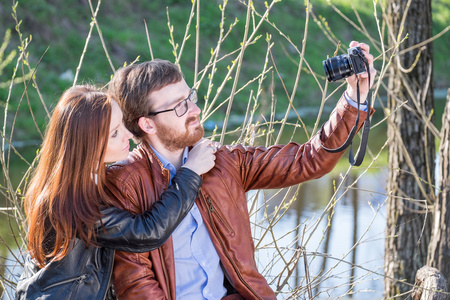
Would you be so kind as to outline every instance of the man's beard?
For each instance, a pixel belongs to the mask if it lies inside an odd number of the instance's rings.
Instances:
[[[194,128],[189,130],[188,124],[198,119],[198,117],[191,117],[186,120],[185,127],[185,131],[180,133],[175,131],[174,129],[160,123],[155,122],[155,126],[157,130],[157,135],[159,139],[165,148],[170,151],[173,151],[186,148],[193,145],[201,139],[204,135],[204,130],[201,124]]]

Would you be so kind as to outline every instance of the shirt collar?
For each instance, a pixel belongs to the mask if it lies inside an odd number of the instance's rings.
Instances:
[[[172,163],[168,160],[161,154],[151,145],[149,143],[149,145],[154,152],[157,157],[161,162],[163,164],[164,168],[168,169],[171,175],[171,177],[175,176],[175,175],[177,171]],[[188,152],[189,154],[188,147],[186,147],[183,152],[182,165],[184,165],[188,158]]]

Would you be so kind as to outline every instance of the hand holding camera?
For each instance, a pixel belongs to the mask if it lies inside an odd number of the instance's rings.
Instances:
[[[348,83],[347,92],[347,96],[357,102],[357,76],[359,76],[360,96],[360,101],[362,102],[366,101],[367,96],[369,92],[370,87],[372,87],[376,73],[376,71],[373,66],[373,57],[369,52],[370,48],[367,44],[354,41],[352,41],[348,50],[348,54],[345,54],[328,59],[323,62],[325,72],[329,82],[335,81],[346,78]],[[371,82],[369,87],[368,80],[368,74],[366,71],[366,62],[369,67]]]
[[[362,103],[366,101],[369,91],[373,84],[376,71],[373,67],[373,57],[369,52],[369,45],[352,41],[348,50],[348,54],[345,54],[328,59],[323,62],[324,69],[328,80],[330,82],[346,78],[348,83],[347,90],[347,97],[355,101]],[[351,165],[360,166],[364,158],[366,148],[370,129],[370,114],[368,113],[364,121],[362,135],[359,148],[355,158],[353,154],[353,150],[350,146],[349,161]],[[326,151],[334,153],[344,151],[347,147],[352,145],[352,141],[358,129],[359,121],[359,111],[360,105],[358,104],[358,113],[356,119],[355,124],[351,130],[347,139],[344,144],[337,148],[331,149],[322,146]],[[371,102],[368,98],[368,107],[371,108]]]

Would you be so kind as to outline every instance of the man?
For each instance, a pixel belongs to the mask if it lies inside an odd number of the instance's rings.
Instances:
[[[157,250],[143,254],[116,252],[114,271],[114,283],[116,292],[120,299],[276,299],[274,293],[258,270],[254,258],[254,247],[247,208],[246,194],[249,190],[286,187],[314,178],[318,178],[331,171],[343,154],[326,152],[322,147],[337,148],[343,144],[355,122],[357,114],[356,103],[351,99],[356,99],[356,76],[348,78],[347,94],[338,103],[329,120],[316,135],[303,145],[293,143],[268,147],[223,146],[216,150],[216,166],[204,176],[196,204],[166,243]],[[119,201],[118,206],[138,214],[151,206],[150,199],[158,199],[160,194],[171,184],[171,178],[182,165],[187,157],[189,147],[203,137],[204,132],[199,120],[200,109],[196,105],[197,91],[188,86],[178,68],[167,61],[156,60],[123,68],[117,71],[110,83],[110,91],[123,110],[125,126],[142,142],[125,161],[111,167],[108,174],[108,187]],[[374,79],[373,58],[367,45],[353,42],[349,46],[360,46],[364,51],[370,65],[371,77]],[[369,90],[367,75],[363,73],[360,77],[361,99],[365,100]],[[361,111],[361,119],[365,120],[366,112]]]

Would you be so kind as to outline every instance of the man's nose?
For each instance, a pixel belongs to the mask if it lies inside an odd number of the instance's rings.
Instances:
[[[188,113],[191,115],[199,115],[201,113],[201,109],[197,106],[197,104],[190,101],[188,101]]]

